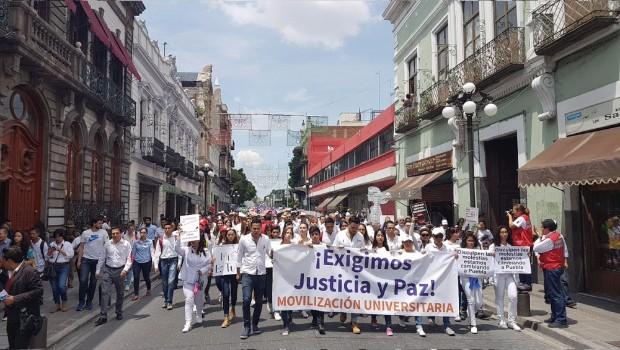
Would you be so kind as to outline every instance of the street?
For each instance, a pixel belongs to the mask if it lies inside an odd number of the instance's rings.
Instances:
[[[52,349],[85,349],[96,350],[119,349],[237,349],[400,349],[423,348],[446,349],[482,348],[495,349],[555,349],[560,344],[527,329],[520,333],[509,330],[498,330],[495,320],[480,321],[477,335],[469,334],[465,323],[461,322],[452,324],[457,336],[452,337],[446,336],[440,326],[426,326],[427,338],[422,338],[417,335],[413,324],[408,324],[405,330],[395,324],[393,337],[386,336],[382,324],[383,319],[379,317],[380,329],[372,330],[369,317],[361,319],[363,333],[359,335],[352,334],[349,328],[342,327],[337,316],[331,319],[326,317],[326,335],[322,336],[310,328],[310,319],[303,319],[299,313],[294,314],[294,323],[289,336],[281,336],[281,323],[272,319],[264,320],[266,313],[265,306],[263,310],[263,320],[260,324],[263,334],[252,336],[246,340],[239,340],[242,324],[242,311],[239,304],[236,309],[237,317],[232,325],[225,329],[219,328],[222,321],[221,306],[212,304],[208,306],[203,326],[192,330],[187,334],[180,333],[183,326],[183,302],[180,290],[176,290],[174,310],[168,311],[161,309],[161,297],[155,296],[136,302],[126,302],[125,319],[118,322],[111,317],[107,324],[95,328],[91,322],[80,328],[55,345]],[[212,287],[212,299],[217,300],[216,289]]]

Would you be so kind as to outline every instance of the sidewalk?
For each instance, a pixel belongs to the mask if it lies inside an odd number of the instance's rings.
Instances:
[[[564,329],[549,328],[543,321],[549,317],[550,306],[544,302],[543,285],[533,284],[533,290],[530,294],[530,306],[532,316],[526,317],[519,316],[516,321],[524,328],[529,328],[544,335],[555,339],[571,348],[578,349],[620,349],[620,334],[618,326],[620,322],[620,305],[612,302],[577,293],[575,299],[578,303],[576,308],[567,308],[567,314],[569,321],[569,327]],[[494,287],[486,287],[483,293],[487,310],[495,314],[496,310]],[[505,300],[505,308],[507,309],[509,301]]]
[[[68,334],[93,320],[97,318],[100,310],[98,299],[98,292],[95,293],[92,312],[86,310],[79,312],[75,311],[78,302],[79,282],[76,275],[73,283],[74,287],[67,289],[69,310],[65,312],[60,312],[50,313],[55,307],[53,300],[51,288],[49,281],[42,281],[44,289],[43,304],[41,307],[41,313],[47,317],[47,346],[50,347],[58,342]],[[0,349],[8,348],[8,338],[6,332],[6,322],[0,322]],[[159,275],[152,274],[152,293],[157,293],[161,292]],[[143,296],[146,291],[146,284],[141,279],[140,284],[140,295]],[[129,291],[125,292],[125,300],[128,300],[133,294],[133,283]],[[112,304],[114,304],[114,298],[112,298]],[[98,280],[97,286],[100,285]]]

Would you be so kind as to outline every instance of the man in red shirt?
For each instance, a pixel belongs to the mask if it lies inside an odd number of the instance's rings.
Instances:
[[[532,227],[529,216],[529,211],[523,204],[515,204],[511,213],[507,211],[508,223],[512,233],[513,246],[526,246],[531,248],[534,242],[532,231]],[[531,287],[532,279],[531,274],[520,274],[519,279],[518,290],[523,291],[531,291]],[[512,218],[514,213],[514,219]]]
[[[567,328],[566,307],[566,299],[561,281],[561,277],[564,272],[565,261],[564,248],[564,241],[561,235],[557,230],[557,223],[551,219],[546,219],[542,222],[543,232],[543,237],[534,244],[533,250],[539,254],[539,261],[544,274],[545,289],[550,300],[551,304],[551,318],[546,321],[550,323],[549,327],[554,328]]]

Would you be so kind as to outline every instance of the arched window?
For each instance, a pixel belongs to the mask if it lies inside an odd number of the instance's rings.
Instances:
[[[113,202],[120,202],[121,194],[121,174],[122,152],[122,148],[119,142],[115,141],[113,145],[113,154],[111,174],[112,175],[111,198]]]
[[[103,202],[103,192],[104,178],[103,174],[104,162],[104,145],[103,136],[98,132],[95,137],[95,148],[93,154],[92,160],[91,179],[91,200],[99,202]]]
[[[67,153],[67,169],[66,173],[67,175],[66,198],[72,200],[77,200],[81,199],[82,193],[81,189],[82,177],[82,168],[83,150],[80,127],[78,122],[74,121],[71,125],[71,141],[68,146]]]

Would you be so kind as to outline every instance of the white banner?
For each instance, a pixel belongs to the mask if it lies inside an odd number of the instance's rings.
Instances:
[[[199,222],[200,216],[198,213],[193,215],[180,216],[180,223],[182,230],[180,237],[181,239],[181,243],[185,244],[189,242],[194,241],[200,240]]]
[[[496,273],[510,273],[531,274],[531,265],[529,255],[530,251],[530,247],[512,246],[498,246],[500,247],[495,247]]]
[[[394,255],[390,253],[376,253],[348,248],[330,248],[323,246],[310,247],[297,245],[286,245],[274,252],[273,297],[275,310],[312,310],[385,315],[456,316],[459,310],[458,297],[458,272],[455,257],[451,254],[438,253],[434,254],[409,253]]]
[[[215,259],[214,263],[213,276],[217,276],[228,275],[236,274],[237,270],[237,260],[238,244],[227,244],[221,245],[213,246],[212,254]]]
[[[476,249],[468,249],[458,248],[457,250],[458,254],[458,265],[459,275],[473,277],[484,277],[492,275],[494,270],[494,253],[486,250]]]
[[[270,239],[270,242],[272,251],[277,250],[281,245],[281,239]],[[265,259],[265,264],[266,268],[273,268],[273,262],[271,258],[267,255]]]

